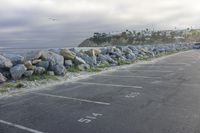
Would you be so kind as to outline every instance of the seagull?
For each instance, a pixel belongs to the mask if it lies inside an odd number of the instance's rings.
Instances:
[[[53,18],[47,18],[53,21],[57,21],[57,19]]]

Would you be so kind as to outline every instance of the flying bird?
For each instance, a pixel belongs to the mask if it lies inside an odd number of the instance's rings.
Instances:
[[[47,18],[53,21],[57,21],[57,19],[53,18]]]

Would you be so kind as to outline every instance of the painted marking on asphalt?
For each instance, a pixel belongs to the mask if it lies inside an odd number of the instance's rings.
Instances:
[[[172,73],[174,71],[169,71],[155,70],[122,70],[124,71],[128,71],[131,72],[129,71],[137,72],[135,71],[142,72],[154,72],[167,73]]]
[[[26,127],[25,127],[21,125],[16,124],[2,120],[0,120],[0,123],[10,126],[17,128],[22,130],[27,131],[31,133],[45,133],[37,130],[36,130]]]
[[[90,114],[92,115],[86,116],[84,117],[79,119],[78,122],[87,124],[90,123],[95,120],[99,117],[103,115],[104,114],[95,113]]]
[[[172,66],[167,65],[169,66],[161,65],[157,65],[151,64],[153,65],[145,65],[137,66],[133,66],[133,68],[142,68],[146,67],[146,68],[159,67],[159,68],[166,67],[172,68],[173,67],[178,67],[180,66],[176,66],[170,65]]]
[[[85,84],[93,85],[106,86],[120,87],[132,88],[136,88],[140,89],[144,87],[140,86],[134,86],[122,85],[112,84],[98,83],[82,82],[78,82],[80,81],[76,82],[76,83]]]
[[[50,97],[59,98],[71,100],[84,102],[97,104],[106,105],[110,105],[110,103],[102,102],[98,101],[94,101],[85,99],[82,99],[70,97],[55,95],[42,93],[32,92],[31,93],[38,95]]]
[[[134,98],[140,95],[140,93],[138,92],[132,92],[124,97],[129,98]]]
[[[161,64],[155,64],[158,65],[191,65],[187,63],[163,63]]]
[[[182,71],[184,70],[184,68],[180,68],[177,70]]]
[[[151,82],[151,84],[158,84],[162,82],[163,81],[157,81],[159,80]]]
[[[152,78],[157,79],[161,79],[161,77],[156,77],[142,76],[127,76],[113,75],[105,74],[101,74],[101,76],[115,77],[129,78],[147,78],[154,79]]]
[[[197,61],[192,61],[193,64],[197,63]]]

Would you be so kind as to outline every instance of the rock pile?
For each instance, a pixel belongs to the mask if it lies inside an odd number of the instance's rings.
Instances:
[[[109,64],[110,66],[114,66],[119,65],[119,61],[133,61],[145,57],[147,58],[156,56],[160,54],[166,54],[171,52],[175,52],[183,50],[187,50],[191,48],[191,44],[170,44],[166,45],[151,45],[129,46],[117,46],[107,47],[92,49],[84,49],[86,50],[76,48],[68,49],[60,49],[42,50],[32,51],[27,53],[23,56],[19,55],[5,54],[0,54],[0,83],[4,82],[7,80],[17,80],[23,77],[29,77],[35,74],[63,75],[65,75],[68,68],[75,66],[81,70],[86,70],[97,66],[101,64]]]

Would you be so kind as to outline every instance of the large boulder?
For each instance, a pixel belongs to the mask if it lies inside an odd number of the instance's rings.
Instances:
[[[34,73],[37,74],[44,74],[46,72],[45,68],[41,67],[37,67],[34,69]]]
[[[96,56],[91,56],[91,57],[88,55],[84,53],[79,53],[78,56],[86,62],[81,64],[83,64],[87,63],[88,64],[91,66],[95,66],[97,63]]]
[[[65,63],[64,64],[67,68],[73,66],[73,64],[72,60],[65,60]]]
[[[3,56],[9,59],[11,60],[9,61],[11,61],[13,65],[22,64],[23,64],[23,63],[25,59],[23,56],[14,54],[3,54]]]
[[[108,48],[106,47],[104,47],[100,49],[101,53],[101,54],[105,55],[108,54]]]
[[[34,71],[32,70],[27,70],[24,74],[25,77],[29,77],[33,75]]]
[[[60,54],[61,55],[65,58],[63,59],[70,60],[74,60],[74,59],[76,56],[76,54],[71,51],[67,49],[61,49]]]
[[[71,48],[68,50],[74,53],[77,54],[80,52],[80,49],[76,47],[75,48]]]
[[[39,59],[36,59],[32,61],[32,64],[35,65],[41,62],[43,60]]]
[[[117,61],[113,60],[109,55],[103,55],[101,53],[98,57],[98,61],[100,61],[102,63],[106,63],[107,62],[111,64],[117,64]]]
[[[4,74],[2,75],[8,79],[11,79],[12,78],[9,70],[6,70],[0,73]]]
[[[136,59],[136,55],[133,53],[129,53],[131,54],[127,54],[126,57],[127,59],[132,61]]]
[[[4,76],[1,72],[0,75],[0,83],[2,83],[6,81],[8,79],[5,77]]]
[[[122,53],[123,51],[126,55],[131,54],[134,52],[129,48],[125,46],[122,50]]]
[[[49,69],[54,71],[54,66],[59,65],[64,65],[64,60],[63,56],[60,55],[49,51],[44,51],[42,54],[41,58],[43,58],[41,59],[49,62]]]
[[[85,64],[86,62],[81,58],[77,56],[76,56],[74,60],[75,65]]]
[[[82,65],[78,65],[78,69],[82,71],[90,69],[90,65],[88,64],[80,64]]]
[[[46,69],[47,71],[49,67],[49,61],[42,61],[35,66],[39,67],[42,67]]]
[[[28,70],[34,70],[35,66],[33,66],[31,61],[25,61],[24,65],[25,65]]]
[[[66,68],[62,65],[61,65],[58,64],[54,66],[54,72],[56,75],[60,75],[64,76],[66,73]]]
[[[96,49],[90,49],[84,52],[86,53],[86,54],[91,57],[97,56],[102,52],[100,50]]]
[[[47,50],[53,52],[55,52],[53,53],[60,54],[61,49],[59,48],[54,48],[52,49]]]
[[[25,72],[26,72],[27,68],[22,64],[19,64],[15,66],[10,69],[10,72],[13,79],[16,80],[20,79]]]
[[[0,68],[11,68],[13,65],[11,61],[9,61],[11,60],[1,55],[0,56]]]
[[[47,75],[54,76],[55,75],[54,71],[47,71]]]
[[[43,55],[41,54],[45,51],[41,50],[32,50],[32,51],[25,53],[25,55],[24,56],[26,61],[31,60],[36,60],[38,59]]]

